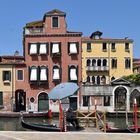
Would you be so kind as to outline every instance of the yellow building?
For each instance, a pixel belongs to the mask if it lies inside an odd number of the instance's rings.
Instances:
[[[91,84],[96,85],[101,85],[108,84],[113,80],[119,78],[123,76],[132,74],[133,72],[132,62],[133,60],[133,40],[127,38],[121,39],[101,38],[102,33],[98,31],[96,31],[89,37],[83,37],[82,40],[82,82]]]
[[[14,78],[15,76],[14,77],[15,73],[15,67],[14,69],[13,65],[10,64],[0,63],[0,110],[3,111],[12,111],[13,100],[13,96],[15,89]]]

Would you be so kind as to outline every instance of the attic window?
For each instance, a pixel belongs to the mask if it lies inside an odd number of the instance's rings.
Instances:
[[[58,17],[52,17],[52,27],[54,28],[58,28],[59,24],[58,26]]]

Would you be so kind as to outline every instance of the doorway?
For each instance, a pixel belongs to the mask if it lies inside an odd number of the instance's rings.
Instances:
[[[26,111],[26,92],[25,94],[24,90],[17,90],[15,93],[15,111],[18,112],[22,111]]]
[[[49,109],[49,101],[48,94],[44,92],[43,92],[39,94],[38,99],[38,111],[41,112],[48,111]]]
[[[123,87],[120,87],[116,88],[116,89],[114,93],[115,93],[115,99],[114,97],[115,101],[114,100],[115,103],[115,111],[125,111],[126,109],[126,96],[127,90]]]
[[[77,97],[69,97],[69,107],[73,109],[73,110],[77,110]]]

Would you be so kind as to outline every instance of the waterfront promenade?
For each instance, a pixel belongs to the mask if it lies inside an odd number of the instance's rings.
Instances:
[[[140,134],[112,134],[103,133],[93,132],[95,133],[87,132],[20,132],[16,132],[12,131],[12,132],[1,131],[0,134],[0,140],[125,140],[123,139],[130,140],[140,140]]]

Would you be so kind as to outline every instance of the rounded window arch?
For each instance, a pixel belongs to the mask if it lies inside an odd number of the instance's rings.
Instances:
[[[49,109],[49,98],[47,93],[45,92],[43,92],[39,94],[38,99],[38,111],[48,111]]]
[[[92,62],[92,66],[96,66],[96,59],[93,59]]]
[[[99,58],[97,61],[97,66],[101,66],[101,60]]]
[[[104,74],[101,78],[102,84],[106,84],[106,78]]]
[[[100,76],[97,76],[97,85],[100,85]]]
[[[89,58],[86,63],[87,66],[90,66],[91,62],[91,60]]]
[[[107,66],[107,60],[105,59],[103,59],[103,66]]]
[[[90,83],[90,76],[87,76],[87,83]]]
[[[95,84],[95,76],[92,76],[92,83]]]

